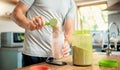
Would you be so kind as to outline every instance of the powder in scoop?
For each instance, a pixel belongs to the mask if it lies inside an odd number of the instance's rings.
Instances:
[[[49,25],[54,28],[56,27],[58,22],[57,23],[57,19],[53,18],[50,20],[50,21],[45,23],[45,25]]]

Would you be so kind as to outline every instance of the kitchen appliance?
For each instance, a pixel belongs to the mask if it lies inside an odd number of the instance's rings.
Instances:
[[[18,47],[23,46],[24,36],[24,32],[1,32],[1,46],[4,47]]]
[[[93,54],[92,47],[92,35],[91,35],[89,30],[83,30],[79,31],[76,31],[73,33],[72,42],[73,58],[73,64],[79,66],[77,65],[84,66],[92,65],[92,59],[93,61],[92,56],[93,58],[92,54],[93,56],[92,52]]]
[[[1,47],[1,32],[0,34],[0,49]]]

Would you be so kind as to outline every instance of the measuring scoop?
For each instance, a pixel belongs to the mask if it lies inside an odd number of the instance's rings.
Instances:
[[[58,22],[57,23],[57,19],[53,18],[48,22],[45,22],[45,25],[49,26],[49,24],[52,28],[56,27]]]

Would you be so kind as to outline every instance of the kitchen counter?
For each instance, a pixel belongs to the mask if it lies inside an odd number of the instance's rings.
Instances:
[[[45,65],[50,67],[51,69],[52,70],[120,70],[120,55],[116,55],[106,56],[106,54],[104,54],[94,53],[93,56],[93,64],[90,66],[74,66],[72,63],[72,56],[71,56],[64,58],[59,59],[58,61],[64,61],[68,63],[67,65],[63,66],[61,66],[51,65],[44,62],[42,63],[36,64],[29,66],[27,66],[22,68],[14,69],[17,70],[31,70],[29,69],[31,66],[40,65]],[[119,65],[117,68],[111,68],[103,67],[99,67],[98,62],[100,62],[98,61],[102,59],[113,59],[118,61]]]
[[[0,49],[0,50],[11,51],[15,51],[22,52],[22,47],[3,47],[1,48]]]

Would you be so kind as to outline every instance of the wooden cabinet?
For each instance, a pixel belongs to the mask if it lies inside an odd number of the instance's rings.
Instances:
[[[5,1],[9,2],[13,4],[18,4],[16,3],[20,0],[7,0]]]
[[[108,0],[107,4],[108,2],[108,8],[105,10],[112,11],[120,10],[120,0]]]
[[[107,5],[107,0],[74,0],[77,6],[78,7],[87,6],[95,4],[105,4],[106,3]]]

